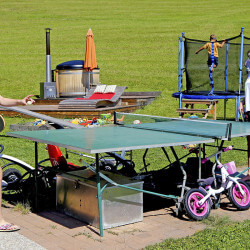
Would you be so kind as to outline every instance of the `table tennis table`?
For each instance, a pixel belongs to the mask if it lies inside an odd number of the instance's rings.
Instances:
[[[115,113],[114,120],[114,125],[109,126],[74,129],[44,130],[38,131],[23,131],[6,133],[10,136],[30,140],[35,142],[35,161],[37,167],[38,161],[38,156],[37,143],[42,143],[54,145],[65,148],[91,154],[95,154],[96,164],[96,168],[91,170],[96,171],[97,183],[97,194],[99,210],[99,215],[100,235],[103,236],[101,198],[100,178],[104,178],[105,180],[113,185],[118,185],[125,188],[130,188],[113,182],[113,181],[101,174],[99,164],[99,153],[113,152],[125,150],[130,150],[171,147],[173,151],[177,161],[179,161],[178,157],[175,153],[173,147],[191,144],[197,144],[199,145],[213,143],[216,141],[221,141],[221,147],[224,141],[229,140],[234,137],[238,137],[250,135],[250,123],[237,122],[231,121],[220,121],[197,119],[187,119],[171,118],[156,116],[141,115],[121,113]],[[173,198],[180,201],[179,197],[149,192],[148,193],[168,198]],[[184,197],[184,186],[180,195]],[[126,116],[123,120],[117,119]],[[139,190],[142,192],[147,192],[147,190]],[[201,154],[199,157],[201,162]]]

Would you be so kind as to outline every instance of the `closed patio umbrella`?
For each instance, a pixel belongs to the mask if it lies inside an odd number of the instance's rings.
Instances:
[[[96,54],[94,41],[93,37],[93,33],[91,29],[92,28],[90,28],[87,33],[86,38],[85,59],[84,64],[84,68],[87,72],[88,70],[88,91],[90,88],[90,75],[93,69],[96,68],[97,68]]]

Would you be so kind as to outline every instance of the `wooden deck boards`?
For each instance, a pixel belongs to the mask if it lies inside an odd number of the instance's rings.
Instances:
[[[139,106],[133,105],[121,106],[92,109],[91,110],[87,109],[76,109],[78,110],[70,109],[58,109],[58,105],[36,105],[32,106],[28,106],[22,107],[28,110],[36,112],[50,116],[58,118],[92,118],[104,113],[114,113],[114,111],[121,112],[131,112],[135,111],[138,107]],[[25,115],[12,111],[4,110],[5,109],[0,109],[0,115],[12,117],[18,115],[22,116],[23,117],[27,117],[29,116]]]
[[[151,103],[156,97],[160,95],[161,92],[124,92],[121,98],[121,105],[117,105],[112,107],[103,107],[94,109],[82,108],[78,107],[66,108],[59,108],[59,102],[66,99],[59,98],[51,99],[36,99],[36,105],[28,105],[22,108],[32,111],[47,115],[58,118],[89,118],[98,117],[102,114],[109,113],[114,113],[114,111],[121,112],[133,112],[138,109],[142,107]],[[0,113],[4,116],[14,116],[19,115],[23,117],[27,117],[27,115],[23,115],[19,113],[13,111],[9,111],[2,108],[0,108]]]

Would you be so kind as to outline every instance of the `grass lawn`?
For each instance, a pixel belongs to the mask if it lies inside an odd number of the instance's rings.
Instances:
[[[149,246],[144,249],[148,250],[153,249],[249,249],[250,245],[249,241],[250,219],[243,222],[232,222],[228,217],[221,218],[215,217],[211,217],[203,222],[209,225],[205,230],[198,232],[191,236],[179,239],[168,239],[160,243],[153,246]]]
[[[133,1],[129,0],[85,1],[41,1],[35,0],[7,1],[3,0],[0,4],[0,15],[2,35],[0,42],[0,82],[2,95],[17,98],[30,93],[40,95],[39,83],[45,81],[45,28],[51,27],[51,53],[53,70],[59,64],[66,61],[84,59],[85,37],[90,26],[93,30],[96,48],[98,66],[100,67],[100,81],[104,84],[115,84],[128,87],[128,91],[162,91],[162,95],[151,105],[140,112],[150,114],[168,116],[177,116],[176,111],[178,101],[171,97],[172,93],[177,91],[178,81],[178,38],[184,31],[187,37],[199,39],[208,40],[211,33],[215,33],[219,40],[237,35],[241,32],[241,27],[245,27],[245,35],[250,38],[249,1],[243,0],[236,4],[233,0],[212,1],[168,0],[164,1],[140,0]],[[228,105],[228,111],[229,117],[233,117],[232,106]],[[219,107],[219,117],[222,117],[223,109]]]
[[[12,98],[21,98],[28,94],[40,95],[40,82],[46,81],[45,64],[45,28],[52,28],[51,35],[51,50],[52,68],[63,62],[73,60],[84,60],[85,46],[85,37],[89,27],[93,29],[97,58],[97,62],[100,69],[100,81],[104,84],[114,84],[128,87],[128,91],[159,91],[163,93],[150,105],[136,112],[139,113],[172,117],[177,117],[176,109],[179,101],[171,97],[172,93],[178,91],[178,37],[184,32],[187,37],[197,39],[208,40],[211,33],[216,33],[218,40],[239,35],[241,27],[245,27],[245,35],[250,38],[249,0],[243,0],[237,3],[233,0],[209,1],[181,0],[133,0],[94,0],[90,1],[82,0],[56,0],[52,1],[46,0],[22,0],[18,1],[10,0],[1,0],[0,5],[1,37],[0,42],[0,75],[1,95]],[[24,120],[18,116],[14,118],[6,118],[6,130],[0,134],[1,142],[5,147],[5,153],[10,154],[34,165],[33,143],[25,140],[5,137],[5,133],[9,130],[9,125],[15,123],[29,121],[34,119]],[[237,165],[247,165],[246,153],[234,151],[225,154],[225,161],[235,160]],[[226,144],[246,148],[246,138],[238,138]],[[234,118],[234,101],[229,101],[227,107],[227,114],[229,119]],[[157,151],[153,151],[152,160],[156,166],[161,164]],[[223,118],[223,102],[219,101],[218,119]],[[47,153],[44,149],[44,145],[39,145],[40,156],[46,159]],[[143,152],[138,151],[135,155],[137,162]],[[179,147],[178,152],[183,151]]]
[[[178,38],[184,31],[187,37],[198,39],[207,40],[211,33],[215,33],[219,40],[240,34],[241,27],[245,27],[245,35],[250,37],[250,21],[248,13],[249,1],[244,0],[236,4],[232,1],[200,1],[180,0],[154,1],[143,0],[132,1],[128,0],[88,1],[28,1],[7,1],[3,0],[0,4],[0,18],[2,26],[2,34],[0,42],[0,73],[1,95],[13,98],[19,98],[31,93],[35,95],[40,95],[40,82],[44,82],[46,78],[45,67],[45,28],[51,27],[51,46],[52,68],[55,69],[58,64],[71,60],[84,60],[85,46],[85,36],[90,26],[93,30],[96,48],[97,60],[100,71],[100,81],[104,84],[115,84],[128,87],[128,91],[159,91],[163,93],[152,104],[136,112],[140,113],[173,117],[177,116],[176,109],[179,101],[172,97],[172,93],[177,91],[178,81]],[[22,158],[22,149],[27,142],[18,143],[17,139],[3,139],[7,152],[12,153],[15,144],[19,144],[17,156]],[[228,118],[234,118],[234,101],[229,101],[227,108]],[[223,118],[223,102],[219,102],[218,119]],[[232,157],[241,165],[246,164],[246,157]],[[237,139],[234,144],[245,145],[245,139]],[[7,126],[18,121],[7,118]],[[9,142],[12,146],[8,146]]]

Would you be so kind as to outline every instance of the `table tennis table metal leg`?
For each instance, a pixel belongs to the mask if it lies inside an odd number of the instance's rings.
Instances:
[[[96,179],[97,183],[97,195],[98,203],[99,219],[100,235],[102,238],[103,236],[103,226],[102,213],[102,209],[101,192],[100,175],[99,157],[99,156],[98,152],[96,155],[96,175],[97,181]]]
[[[38,186],[37,179],[38,163],[38,144],[39,143],[35,142],[35,169],[34,173],[35,185],[35,210],[37,213],[38,209]]]
[[[170,164],[171,164],[171,161],[167,152],[165,148],[164,147],[160,148],[162,149]]]
[[[173,146],[170,147],[170,148],[175,158],[178,163],[181,170],[183,174],[183,179],[181,187],[181,194],[179,198],[177,199],[176,206],[176,215],[178,216],[182,213],[182,209],[181,204],[183,200],[185,194],[185,190],[187,189],[186,185],[187,177],[186,171],[184,169]]]
[[[202,154],[201,149],[201,144],[199,144],[199,179],[201,179],[201,152]]]

